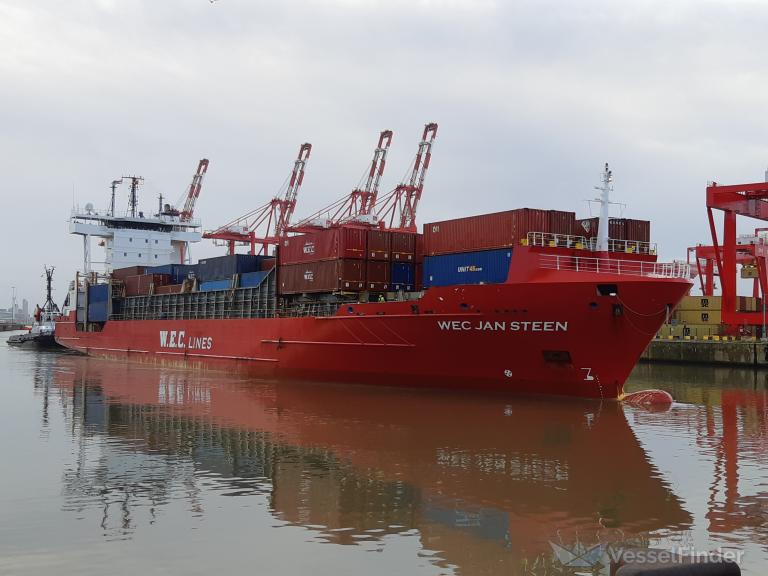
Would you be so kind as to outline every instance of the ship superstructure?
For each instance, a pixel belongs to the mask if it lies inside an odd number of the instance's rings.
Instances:
[[[208,159],[202,159],[187,192],[183,209],[179,210],[168,204],[164,204],[161,195],[157,213],[148,216],[138,209],[138,189],[144,178],[137,176],[127,176],[112,182],[112,192],[110,208],[106,210],[97,210],[90,202],[83,210],[73,209],[69,222],[69,232],[83,237],[83,271],[87,274],[97,270],[108,273],[116,269],[135,266],[155,266],[184,263],[189,260],[190,245],[202,239],[201,222],[193,217],[195,203],[201,191],[202,181],[208,166]],[[130,192],[127,212],[121,214],[115,210],[115,190],[125,180],[130,180]],[[104,261],[92,260],[91,239],[96,238],[105,251]]]

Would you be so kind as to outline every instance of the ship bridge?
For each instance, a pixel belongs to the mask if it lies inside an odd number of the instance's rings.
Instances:
[[[133,266],[157,266],[176,263],[185,263],[189,258],[189,244],[202,240],[201,223],[196,219],[183,219],[176,213],[161,213],[146,218],[141,211],[137,216],[116,216],[107,211],[98,211],[88,204],[84,210],[73,209],[69,221],[69,232],[83,237],[83,268],[86,273],[92,271],[94,263],[106,272],[116,269]],[[93,261],[91,257],[91,244],[94,237],[101,240],[97,243],[105,248],[105,257],[103,261]]]

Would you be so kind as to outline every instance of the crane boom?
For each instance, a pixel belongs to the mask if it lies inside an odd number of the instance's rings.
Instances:
[[[185,202],[184,207],[180,214],[180,219],[183,221],[189,221],[193,217],[195,205],[201,191],[203,178],[207,170],[209,164],[209,160],[204,158],[200,160],[195,174],[189,187]]]
[[[286,233],[291,218],[295,209],[298,193],[303,182],[305,167],[311,152],[312,145],[308,142],[301,145],[298,156],[294,164],[294,168],[283,200],[279,200],[279,214],[275,221],[275,227],[273,237],[278,238]]]
[[[380,182],[382,176],[385,168],[387,152],[391,144],[393,133],[391,130],[385,130],[380,133],[378,144],[375,150],[368,177],[365,187],[360,193],[359,214],[364,215],[370,214],[377,200]]]
[[[298,194],[303,182],[305,168],[311,152],[312,144],[305,143],[300,146],[298,155],[284,193],[280,193],[267,203],[212,231],[203,233],[203,238],[225,241],[228,246],[228,252],[233,255],[236,244],[246,244],[250,246],[249,254],[256,254],[256,248],[257,244],[261,245],[260,252],[266,255],[270,244],[277,244],[282,236],[286,233],[288,224],[295,208]]]
[[[386,165],[386,157],[392,140],[393,132],[389,130],[384,130],[380,134],[363,188],[357,187],[350,193],[302,220],[290,229],[297,231],[337,225],[342,223],[362,220],[361,217],[371,215],[377,199],[380,182]]]
[[[430,164],[432,147],[437,133],[438,125],[434,123],[427,123],[424,128],[422,138],[419,143],[416,156],[408,178],[382,199],[379,206],[376,210],[377,219],[390,229],[412,232],[416,232],[416,214],[423,190],[426,174]]]

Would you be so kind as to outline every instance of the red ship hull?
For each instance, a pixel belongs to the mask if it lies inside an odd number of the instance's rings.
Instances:
[[[124,357],[173,363],[218,362],[260,376],[387,385],[458,387],[468,389],[490,389],[529,394],[552,394],[611,399],[622,397],[624,381],[670,312],[692,285],[688,279],[539,269],[520,278],[511,273],[507,283],[430,288],[420,300],[344,305],[331,317],[283,317],[256,319],[107,321],[100,332],[77,331],[73,313],[56,326],[57,341],[66,347],[99,357]],[[597,285],[616,285],[616,294],[600,295]],[[526,258],[522,249],[516,255],[513,270],[521,264]]]

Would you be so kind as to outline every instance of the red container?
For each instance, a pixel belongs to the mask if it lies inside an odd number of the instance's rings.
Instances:
[[[410,262],[414,261],[416,249],[416,238],[417,234],[406,232],[392,232],[391,246],[392,258],[393,261]]]
[[[365,262],[358,259],[353,260],[329,260],[280,266],[278,270],[278,285],[280,294],[291,294],[320,292],[359,291],[365,288]]]
[[[144,274],[146,270],[146,266],[134,266],[130,267],[113,270],[111,278],[124,281],[127,277],[132,276],[136,276]]]
[[[425,255],[434,255],[503,248],[519,244],[521,240],[527,239],[529,232],[549,232],[549,217],[547,210],[524,208],[514,210],[426,224],[424,226]]]
[[[625,219],[626,233],[626,240],[640,242],[650,242],[650,222],[643,220]]]
[[[424,234],[417,234],[415,241],[415,258],[414,256],[415,263],[422,263],[424,258],[424,254],[425,250],[424,245]]]
[[[141,295],[139,284],[140,278],[142,278],[143,274],[141,275],[136,275],[128,276],[123,278],[125,293],[126,296],[136,296]]]
[[[363,228],[347,227],[341,227],[285,238],[281,243],[279,253],[279,265],[329,260],[366,258],[366,250],[367,230]]]
[[[599,218],[595,217],[594,218],[582,219],[576,221],[575,231],[573,235],[578,236],[582,236],[588,239],[591,238],[596,237],[598,233],[598,226]]]
[[[261,271],[266,271],[270,270],[275,267],[277,260],[276,258],[270,258],[261,261],[260,268]]]
[[[390,279],[390,263],[381,261],[368,261],[366,264],[366,278],[365,289],[373,291],[386,291],[389,289]]]
[[[159,287],[169,285],[172,277],[167,274],[142,274],[144,275],[128,276],[124,279],[126,296],[130,296],[149,295],[154,284],[155,292]]]
[[[385,230],[371,229],[367,231],[367,258],[371,260],[389,261],[390,257],[390,243],[392,233]]]
[[[576,228],[576,224],[575,213],[555,210],[548,210],[548,231],[550,234],[567,235],[573,235]]]
[[[609,239],[625,240],[627,230],[626,223],[625,219],[609,218]]]
[[[155,294],[175,294],[182,293],[184,284],[174,284],[176,285],[155,286]]]

